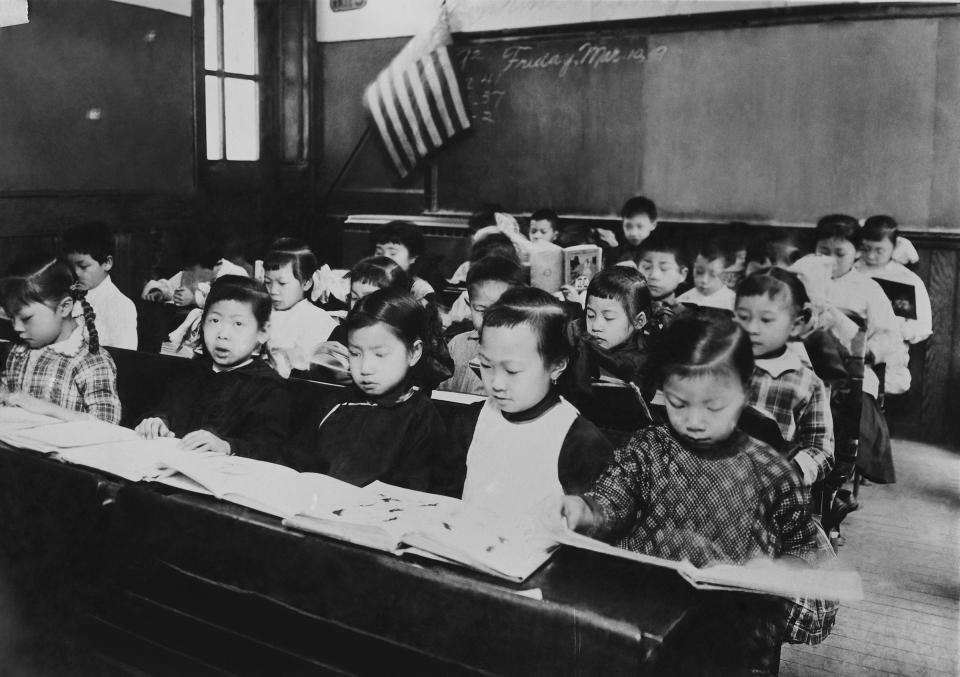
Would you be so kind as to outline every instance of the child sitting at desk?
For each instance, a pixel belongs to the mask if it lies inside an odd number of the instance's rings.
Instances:
[[[459,452],[465,450],[466,474],[462,487],[463,502],[484,510],[514,516],[534,514],[544,500],[587,489],[613,455],[610,442],[557,391],[556,381],[568,364],[570,348],[565,331],[567,319],[560,302],[543,290],[520,288],[505,291],[498,301],[484,312],[480,333],[479,358],[481,379],[488,397],[485,402],[474,405],[471,415],[460,419],[454,437]]]
[[[298,464],[301,470],[322,472],[360,487],[377,480],[417,490],[431,491],[434,468],[440,465],[442,455],[449,453],[445,425],[427,393],[412,381],[413,367],[433,350],[435,333],[428,310],[408,291],[383,289],[364,297],[351,310],[345,322],[350,372],[354,382],[345,399],[328,412],[318,412],[316,425],[298,445]]]
[[[8,354],[2,375],[2,400],[4,404],[66,421],[96,418],[116,425],[121,417],[121,407],[116,384],[116,367],[110,355],[100,348],[93,309],[85,300],[86,290],[79,285],[70,266],[64,261],[41,255],[16,262],[0,282],[0,301],[19,339]],[[77,303],[83,307],[83,326],[75,319],[74,308]]]
[[[307,296],[313,284],[313,276],[317,269],[317,262],[313,252],[304,244],[288,238],[274,242],[273,249],[264,259],[264,282],[273,303],[269,340],[267,346],[274,368],[284,377],[289,376],[291,370],[309,370],[312,357],[319,346],[327,339],[338,324],[328,313],[312,303]]]
[[[370,240],[374,247],[374,256],[385,256],[395,261],[411,278],[411,291],[417,299],[422,301],[435,293],[434,288],[425,280],[418,276],[421,268],[418,263],[424,255],[425,241],[423,234],[418,226],[407,221],[393,221],[375,227],[370,234]]]
[[[644,241],[639,251],[638,270],[644,277],[651,296],[652,316],[650,320],[651,332],[655,333],[670,323],[679,310],[676,294],[677,289],[686,281],[688,272],[688,260],[682,246],[677,238],[665,232],[659,232],[652,235]]]
[[[192,372],[186,376],[170,383],[158,409],[136,426],[136,432],[148,439],[160,437],[179,437],[183,449],[241,456],[282,463],[281,451],[289,434],[291,401],[282,378],[260,357],[259,352],[269,335],[272,301],[262,283],[245,277],[225,275],[215,281],[206,300],[201,322],[204,356],[195,360]]]
[[[702,307],[707,307],[733,311],[736,297],[735,292],[724,283],[724,273],[736,265],[737,253],[731,250],[726,241],[716,236],[707,240],[698,250],[693,269],[694,287],[677,298],[678,303]]]
[[[745,403],[754,362],[749,339],[730,317],[696,312],[677,319],[663,332],[651,363],[657,366],[657,384],[665,394],[667,424],[645,428],[615,453],[615,458],[589,490],[563,499],[561,512],[570,527],[611,542],[621,548],[677,561],[687,559],[699,567],[718,561],[743,564],[759,556],[813,562],[830,547],[820,535],[808,507],[808,497],[788,459],[736,428]],[[822,638],[832,625],[836,610],[819,605],[792,606],[788,628],[786,601],[757,601],[756,615],[718,619],[743,643],[720,648],[719,660],[739,664],[746,658],[759,670],[775,671],[780,642]]]
[[[63,235],[63,251],[81,286],[87,290],[86,299],[94,310],[100,344],[132,350],[136,350],[138,342],[137,329],[137,312],[134,302],[122,293],[111,280],[110,272],[114,266],[115,248],[114,235],[106,224],[91,222],[68,229]],[[75,304],[74,310],[76,318],[82,315],[81,304]]]
[[[626,201],[621,210],[621,228],[620,233],[621,241],[616,252],[604,253],[605,260],[612,262],[638,262],[642,243],[653,233],[657,226],[657,209],[655,203],[647,197],[637,196]],[[598,229],[601,236],[605,233],[605,229]],[[610,244],[605,238],[603,244]]]

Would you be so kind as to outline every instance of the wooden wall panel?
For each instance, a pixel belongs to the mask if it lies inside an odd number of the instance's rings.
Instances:
[[[924,368],[929,377],[922,395],[922,416],[927,423],[930,437],[935,439],[945,437],[946,423],[949,412],[947,405],[950,387],[950,376],[954,357],[955,323],[954,313],[957,302],[957,256],[954,250],[932,251],[928,289],[931,299],[934,323],[934,333],[928,344]]]

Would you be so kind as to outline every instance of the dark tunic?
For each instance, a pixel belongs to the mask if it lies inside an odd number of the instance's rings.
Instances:
[[[317,412],[316,421],[298,447],[298,468],[303,471],[321,472],[358,486],[363,486],[377,480],[390,484],[422,491],[433,491],[433,471],[441,462],[441,456],[449,448],[446,427],[429,396],[416,386],[405,385],[394,392],[378,398],[369,398],[357,389],[351,389],[345,399],[326,412]]]
[[[576,494],[588,490],[613,457],[613,446],[594,424],[582,416],[578,416],[565,436],[558,458],[558,477],[566,494]],[[436,480],[439,492],[458,497],[462,495],[466,471],[466,458],[484,402],[479,402],[469,407],[451,423],[452,453],[446,457]],[[560,401],[559,393],[553,390],[539,403],[526,411],[514,413],[503,413],[504,419],[516,423],[530,421],[540,417]]]
[[[231,371],[215,372],[209,359],[196,359],[195,368],[168,386],[160,407],[147,415],[162,418],[173,433],[180,437],[197,430],[206,430],[229,443],[233,454],[273,462],[283,462],[283,450],[290,433],[290,414],[292,402],[281,377],[262,360],[255,358],[249,364]]]

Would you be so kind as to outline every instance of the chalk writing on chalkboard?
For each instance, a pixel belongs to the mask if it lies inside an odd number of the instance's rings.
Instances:
[[[504,46],[497,59],[487,55],[479,48],[472,47],[459,50],[456,55],[462,72],[466,74],[465,87],[473,121],[497,123],[498,111],[508,93],[505,83],[500,84],[512,74],[524,71],[538,71],[564,80],[573,70],[627,67],[660,63],[666,56],[668,48],[664,44],[652,49],[634,44],[618,45],[588,40],[569,46],[554,47],[519,44]]]

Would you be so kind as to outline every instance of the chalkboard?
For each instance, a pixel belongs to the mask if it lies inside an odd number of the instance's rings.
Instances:
[[[960,162],[946,149],[957,148],[960,129],[956,75],[960,61],[960,19],[952,16],[689,30],[657,33],[625,28],[554,37],[464,40],[456,47],[475,126],[437,156],[437,199],[440,209],[469,210],[481,202],[498,201],[514,212],[550,206],[567,213],[614,214],[627,196],[641,193],[652,196],[669,217],[808,223],[827,212],[892,213],[903,223],[918,227],[960,228]]]
[[[30,23],[0,29],[0,81],[4,90],[0,100],[0,191],[32,192],[43,191],[191,192],[194,188],[194,79],[191,17],[102,0],[30,0]]]

